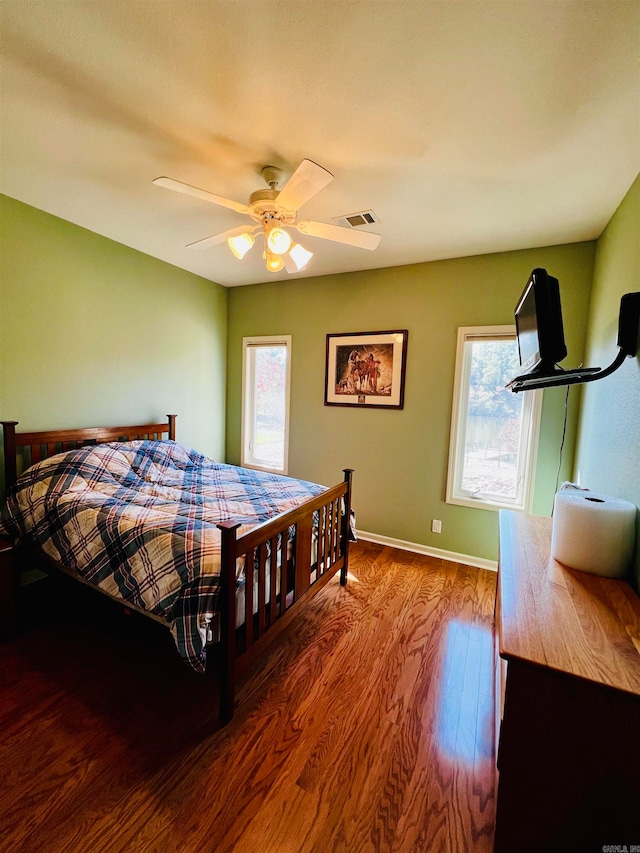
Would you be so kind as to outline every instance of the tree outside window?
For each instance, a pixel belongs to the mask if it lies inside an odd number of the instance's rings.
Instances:
[[[242,428],[242,465],[282,473],[287,472],[290,358],[291,336],[273,337],[243,338],[243,405]]]

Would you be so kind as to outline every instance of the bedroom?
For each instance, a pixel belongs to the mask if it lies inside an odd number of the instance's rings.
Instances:
[[[3,3],[3,17],[13,25],[2,47],[7,59],[6,82],[21,70],[30,99],[15,142],[8,129],[22,103],[8,99],[3,125],[1,375],[0,414],[32,429],[143,421],[178,412],[178,440],[218,458],[239,463],[241,338],[246,335],[291,334],[293,339],[289,473],[331,484],[345,465],[355,468],[354,495],[359,529],[392,540],[459,555],[483,565],[497,561],[497,522],[494,512],[446,504],[445,493],[457,326],[512,323],[514,303],[533,267],[544,266],[560,279],[570,364],[607,364],[615,348],[615,324],[619,295],[638,288],[638,215],[636,78],[623,59],[636,49],[637,4],[572,4],[554,45],[555,73],[568,73],[559,58],[586,8],[593,18],[581,33],[591,47],[589,67],[601,71],[585,95],[571,76],[583,112],[559,99],[552,102],[562,121],[562,166],[570,177],[556,190],[573,228],[548,237],[527,234],[489,250],[469,249],[405,263],[399,242],[395,258],[372,270],[378,255],[351,250],[360,267],[301,277],[227,288],[215,282],[218,264],[227,263],[224,246],[198,256],[208,275],[197,275],[144,249],[138,251],[112,235],[135,226],[140,215],[129,201],[115,211],[109,200],[130,182],[149,183],[137,191],[158,210],[141,221],[150,229],[169,223],[176,248],[232,224],[226,213],[203,204],[204,211],[150,185],[156,174],[168,174],[240,199],[258,185],[256,173],[246,168],[238,185],[225,172],[285,145],[290,168],[309,155],[337,174],[331,189],[324,190],[325,218],[371,205],[380,216],[385,247],[387,222],[374,193],[383,161],[410,160],[415,169],[436,154],[442,169],[448,164],[444,139],[418,138],[406,127],[413,98],[398,89],[398,133],[406,142],[394,151],[390,128],[378,128],[380,148],[362,145],[347,157],[340,149],[368,139],[366,76],[347,86],[350,62],[337,63],[319,37],[312,59],[332,68],[331,84],[359,99],[347,138],[332,144],[332,160],[314,139],[320,119],[305,113],[309,137],[293,138],[284,117],[296,78],[289,75],[287,95],[278,95],[277,105],[231,132],[207,128],[206,110],[194,94],[192,128],[179,133],[172,113],[154,122],[148,110],[133,113],[131,100],[150,93],[105,84],[101,98],[91,99],[89,85],[105,79],[100,62],[107,62],[123,35],[116,10],[69,25],[72,3],[49,27],[66,51],[59,53],[28,30],[41,19],[21,23],[20,4]],[[638,457],[638,360],[629,360],[613,377],[569,396],[569,419],[560,475],[640,504]],[[404,410],[355,412],[322,405],[326,333],[409,328]],[[533,512],[548,516],[555,490],[564,408],[563,390],[546,390]],[[596,166],[573,163],[571,116],[597,108],[592,127],[608,129],[598,140]],[[424,186],[425,243],[448,230],[454,197],[441,184]],[[488,168],[487,152],[517,105],[509,88],[487,105],[496,111],[494,132],[462,150]],[[257,85],[253,58],[236,49],[228,62],[238,70],[228,91],[240,100]],[[273,49],[283,50],[281,29],[249,3],[251,9],[244,26]],[[495,165],[483,182],[468,160],[466,183],[480,196],[494,185],[499,196],[517,176]],[[586,235],[583,212],[591,193],[604,186],[610,195],[609,207]],[[172,109],[179,110],[178,89],[196,78],[195,56],[183,42],[179,56],[184,65],[171,91]],[[76,40],[94,33],[95,61],[81,78],[72,61]],[[49,101],[63,103],[65,119],[42,127],[37,119]],[[550,74],[530,110],[539,118],[557,78]],[[339,195],[352,174],[363,181],[357,204]],[[405,172],[394,193],[399,197],[418,195],[414,179]],[[83,153],[95,146],[109,159],[90,168]],[[144,50],[129,55],[128,75],[145,66]],[[303,5],[294,35],[312,21],[311,5]],[[79,215],[83,204],[93,217],[104,210],[103,230]],[[67,193],[65,179],[80,174],[84,192]],[[326,26],[349,33],[335,6]],[[140,16],[149,30],[140,45],[161,37],[145,15]],[[375,65],[366,43],[359,48],[370,74]],[[435,68],[421,69],[417,56],[410,71],[429,79]],[[134,148],[123,172],[116,161],[128,145]],[[452,83],[435,75],[428,96]],[[186,27],[199,7],[182,3]],[[367,431],[367,442],[351,441],[353,430]],[[431,519],[442,519],[442,534],[431,534]],[[139,147],[154,152],[150,172]],[[524,176],[528,185],[542,179],[534,172]],[[155,94],[152,107],[159,108],[165,95]],[[312,259],[323,263],[324,244]],[[334,135],[341,116],[331,114]],[[598,27],[610,36],[598,42]],[[469,32],[461,47],[470,51]],[[223,164],[212,172],[212,158]]]

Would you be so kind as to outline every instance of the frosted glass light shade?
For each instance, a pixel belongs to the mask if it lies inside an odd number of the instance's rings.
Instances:
[[[231,251],[238,259],[242,259],[247,252],[251,249],[254,244],[254,239],[252,235],[248,233],[244,233],[237,236],[228,238],[227,242]]]
[[[290,250],[292,240],[290,236],[284,229],[276,227],[270,230],[267,240],[267,244],[270,251],[276,254],[283,254]]]
[[[301,270],[308,262],[313,255],[313,253],[307,250],[299,244],[295,244],[289,251],[289,255],[294,262],[298,270]]]

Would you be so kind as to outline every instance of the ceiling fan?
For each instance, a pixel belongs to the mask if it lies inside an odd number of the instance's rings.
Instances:
[[[311,160],[304,159],[280,191],[276,189],[281,174],[277,167],[266,166],[260,171],[269,188],[252,193],[247,204],[240,203],[167,177],[159,177],[152,181],[155,185],[196,197],[250,216],[256,224],[231,228],[219,234],[188,244],[188,248],[205,249],[226,242],[235,256],[241,260],[254,244],[254,233],[261,230],[265,241],[263,256],[269,271],[278,272],[284,268],[290,273],[296,273],[306,266],[313,253],[293,241],[287,229],[294,228],[300,233],[374,251],[380,242],[381,235],[354,230],[341,226],[308,220],[297,220],[297,210],[332,181],[334,176],[328,171]]]

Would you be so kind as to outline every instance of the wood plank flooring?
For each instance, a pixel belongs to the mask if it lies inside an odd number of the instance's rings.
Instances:
[[[490,853],[494,820],[493,666],[492,661],[495,574],[367,543],[354,546],[348,587],[331,581],[284,634],[278,646],[247,674],[240,686],[236,716],[224,729],[217,723],[217,697],[212,678],[196,676],[178,659],[167,631],[146,619],[115,614],[111,603],[74,583],[61,586],[65,606],[56,617],[50,611],[61,589],[45,580],[45,603],[29,602],[30,624],[0,649],[0,850],[16,853],[299,853]],[[89,595],[82,615],[72,608]]]

